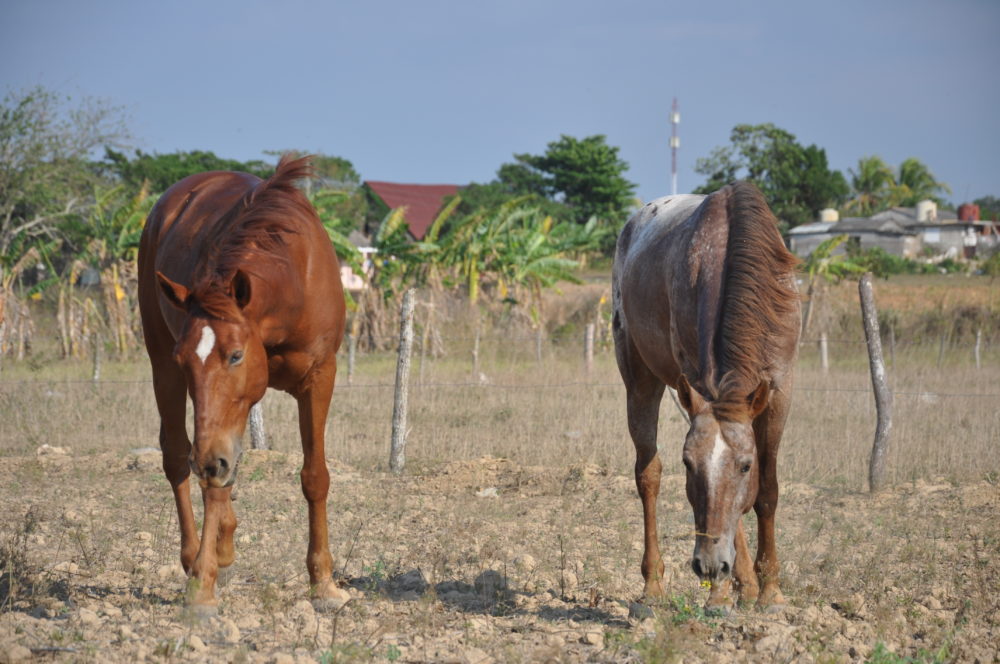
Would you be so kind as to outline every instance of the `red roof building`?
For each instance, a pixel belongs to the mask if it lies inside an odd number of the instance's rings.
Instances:
[[[364,183],[375,197],[381,200],[390,211],[403,206],[407,207],[404,216],[411,235],[415,240],[422,240],[442,207],[446,197],[456,194],[460,189],[459,185],[441,184],[432,185],[406,184],[369,180]]]

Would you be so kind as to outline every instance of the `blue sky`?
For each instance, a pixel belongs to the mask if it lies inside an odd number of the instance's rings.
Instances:
[[[499,165],[521,152],[540,153],[558,136],[605,134],[631,167],[627,174],[644,200],[670,192],[669,107],[675,95],[681,105],[679,189],[686,192],[704,181],[693,169],[697,158],[726,143],[735,124],[771,122],[826,150],[832,166],[846,172],[863,156],[877,154],[894,166],[914,155],[952,187],[954,203],[1000,192],[1000,38],[1000,3],[994,0],[804,1],[527,0],[383,2],[68,0],[0,0],[0,90],[21,90],[39,84],[73,97],[100,97],[126,109],[137,148],[159,152],[200,149],[242,160],[262,157],[262,151],[295,148],[350,158],[363,178],[418,183],[462,183],[492,180]]]

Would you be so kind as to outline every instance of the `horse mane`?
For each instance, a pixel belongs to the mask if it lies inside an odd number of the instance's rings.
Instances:
[[[239,317],[238,308],[231,292],[232,281],[238,271],[262,277],[260,268],[270,261],[288,262],[281,250],[285,245],[283,234],[296,233],[301,219],[316,217],[315,209],[296,186],[297,181],[312,175],[311,157],[294,158],[285,154],[280,160],[274,173],[248,191],[214,226],[205,242],[207,249],[198,272],[193,276],[192,297],[207,314],[228,321]]]
[[[724,197],[729,225],[719,318],[714,345],[720,375],[713,410],[720,419],[734,420],[746,417],[748,397],[762,380],[766,380],[786,340],[798,336],[798,323],[790,320],[790,315],[797,307],[798,293],[788,278],[799,260],[787,250],[778,231],[777,221],[758,188],[749,182],[739,181],[723,188],[716,194]]]

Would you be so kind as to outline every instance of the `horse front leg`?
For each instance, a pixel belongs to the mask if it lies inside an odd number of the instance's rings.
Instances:
[[[344,605],[350,598],[349,594],[337,586],[332,577],[333,560],[329,550],[327,504],[330,480],[325,458],[325,445],[324,436],[326,420],[334,386],[335,364],[329,372],[323,372],[313,377],[307,390],[296,396],[298,403],[300,430],[303,448],[303,465],[300,475],[303,494],[308,504],[309,540],[306,560],[314,606],[321,610],[335,610]]]
[[[779,576],[780,566],[776,550],[775,533],[775,514],[778,501],[777,454],[789,404],[785,393],[775,391],[770,404],[755,420],[753,424],[758,451],[758,459],[760,471],[758,496],[754,506],[758,521],[758,546],[754,569],[760,581],[761,589],[757,602],[757,609],[776,609],[785,605],[786,601],[779,587]],[[790,384],[785,388],[790,390]]]
[[[192,580],[189,585],[188,603],[193,607],[200,609],[214,609],[218,602],[214,592],[220,564],[219,549],[220,540],[232,512],[231,499],[232,486],[218,488],[202,485],[202,492],[204,507],[204,521],[200,547],[191,569]],[[231,558],[226,564],[233,562]]]
[[[662,465],[657,453],[656,443],[659,405],[664,389],[661,383],[658,388],[644,395],[630,389],[627,404],[629,429],[636,451],[635,480],[643,511],[644,551],[641,567],[644,583],[643,597],[660,597],[664,595],[663,581],[665,568],[659,549],[658,541],[656,507],[660,486]]]
[[[172,363],[154,363],[154,393],[161,421],[159,435],[164,473],[170,484],[175,502],[181,538],[181,562],[185,573],[190,576],[193,564],[198,552],[199,544],[191,500],[190,471],[189,459],[191,444],[185,428],[186,406],[186,386],[183,375]]]

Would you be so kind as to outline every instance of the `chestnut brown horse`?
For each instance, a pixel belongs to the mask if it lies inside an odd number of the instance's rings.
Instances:
[[[268,180],[237,172],[209,172],[186,177],[163,194],[149,215],[142,237],[139,256],[139,297],[144,336],[153,372],[164,470],[173,490],[181,530],[181,563],[193,581],[190,602],[200,608],[216,606],[214,588],[219,567],[229,566],[234,560],[233,536],[237,523],[230,498],[241,455],[241,441],[250,408],[263,397],[268,387],[284,390],[296,398],[304,458],[301,474],[302,491],[308,503],[309,539],[306,559],[314,602],[324,608],[339,607],[348,597],[332,580],[332,559],[328,546],[326,499],[330,481],[324,453],[324,431],[336,375],[336,356],[344,331],[345,304],[337,258],[313,207],[294,183],[310,174],[308,158],[293,160],[285,157]],[[204,503],[204,520],[200,542],[196,530],[188,481],[191,471],[197,476]],[[194,441],[189,440],[185,422],[188,395],[194,407]]]
[[[665,197],[649,203],[628,221],[618,240],[613,270],[613,327],[618,365],[627,391],[627,424],[636,450],[635,478],[643,508],[645,549],[641,567],[647,596],[662,596],[664,568],[657,541],[656,506],[662,465],[657,456],[658,411],[665,386],[675,387],[680,401],[691,418],[683,449],[687,495],[694,512],[696,528],[692,570],[711,585],[708,607],[730,608],[733,576],[742,602],[757,601],[758,607],[767,608],[785,603],[778,584],[779,567],[774,540],[774,517],[778,498],[777,453],[788,410],[799,330],[799,302],[794,277],[795,258],[784,247],[774,216],[754,185],[740,181],[707,196],[687,195]],[[758,517],[758,549],[752,566],[741,517],[753,507]]]

